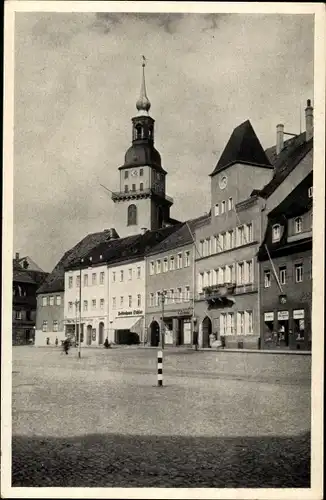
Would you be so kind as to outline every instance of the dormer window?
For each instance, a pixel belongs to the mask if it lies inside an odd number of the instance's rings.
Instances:
[[[308,197],[311,198],[313,197],[313,188],[312,186],[308,188]]]
[[[281,235],[281,226],[279,224],[275,224],[272,228],[272,243],[280,241]]]
[[[297,234],[301,233],[303,229],[302,218],[303,217],[297,217],[294,221],[294,225],[295,233]]]

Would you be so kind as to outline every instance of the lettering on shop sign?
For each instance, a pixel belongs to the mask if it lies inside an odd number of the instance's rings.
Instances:
[[[188,315],[192,314],[192,310],[188,309],[184,309],[182,310],[178,310],[177,313],[179,315]]]
[[[138,315],[142,315],[143,313],[143,311],[139,309],[134,309],[136,310],[124,311],[120,311],[118,312],[118,316],[127,316]]]
[[[268,312],[264,314],[264,321],[273,321],[274,319],[274,312]]]
[[[293,313],[293,319],[304,319],[304,310],[294,310]]]
[[[278,314],[278,320],[288,320],[289,318],[289,312],[287,311],[279,311]]]

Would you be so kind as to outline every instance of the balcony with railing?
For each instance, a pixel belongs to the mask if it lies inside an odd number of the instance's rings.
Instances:
[[[144,197],[145,198],[155,196],[163,199],[170,204],[173,204],[173,198],[168,196],[164,192],[150,188],[140,190],[133,190],[125,191],[113,192],[111,197],[113,201],[117,201],[137,199]]]
[[[224,306],[233,305],[235,301],[233,297],[236,286],[236,283],[229,283],[217,284],[204,287],[202,292],[199,297],[207,302],[209,308],[219,307]]]

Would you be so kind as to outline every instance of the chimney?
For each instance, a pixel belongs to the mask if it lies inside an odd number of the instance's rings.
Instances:
[[[143,227],[142,229],[141,227],[141,233],[142,235],[146,233],[148,230],[148,229]]]
[[[19,261],[19,259],[20,257],[18,252],[16,252],[15,256],[15,260],[18,261]]]
[[[311,101],[309,98],[307,101],[307,106],[305,110],[306,131],[306,141],[310,140],[313,136],[313,108],[311,105]]]
[[[277,135],[276,142],[276,154],[279,155],[282,150],[284,146],[284,125],[282,124],[278,124],[276,128]]]

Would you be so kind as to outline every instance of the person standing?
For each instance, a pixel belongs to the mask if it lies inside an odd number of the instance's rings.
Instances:
[[[193,344],[196,351],[198,350],[198,331],[195,327],[193,334]]]
[[[58,339],[56,336],[55,342],[56,348],[58,345]]]

